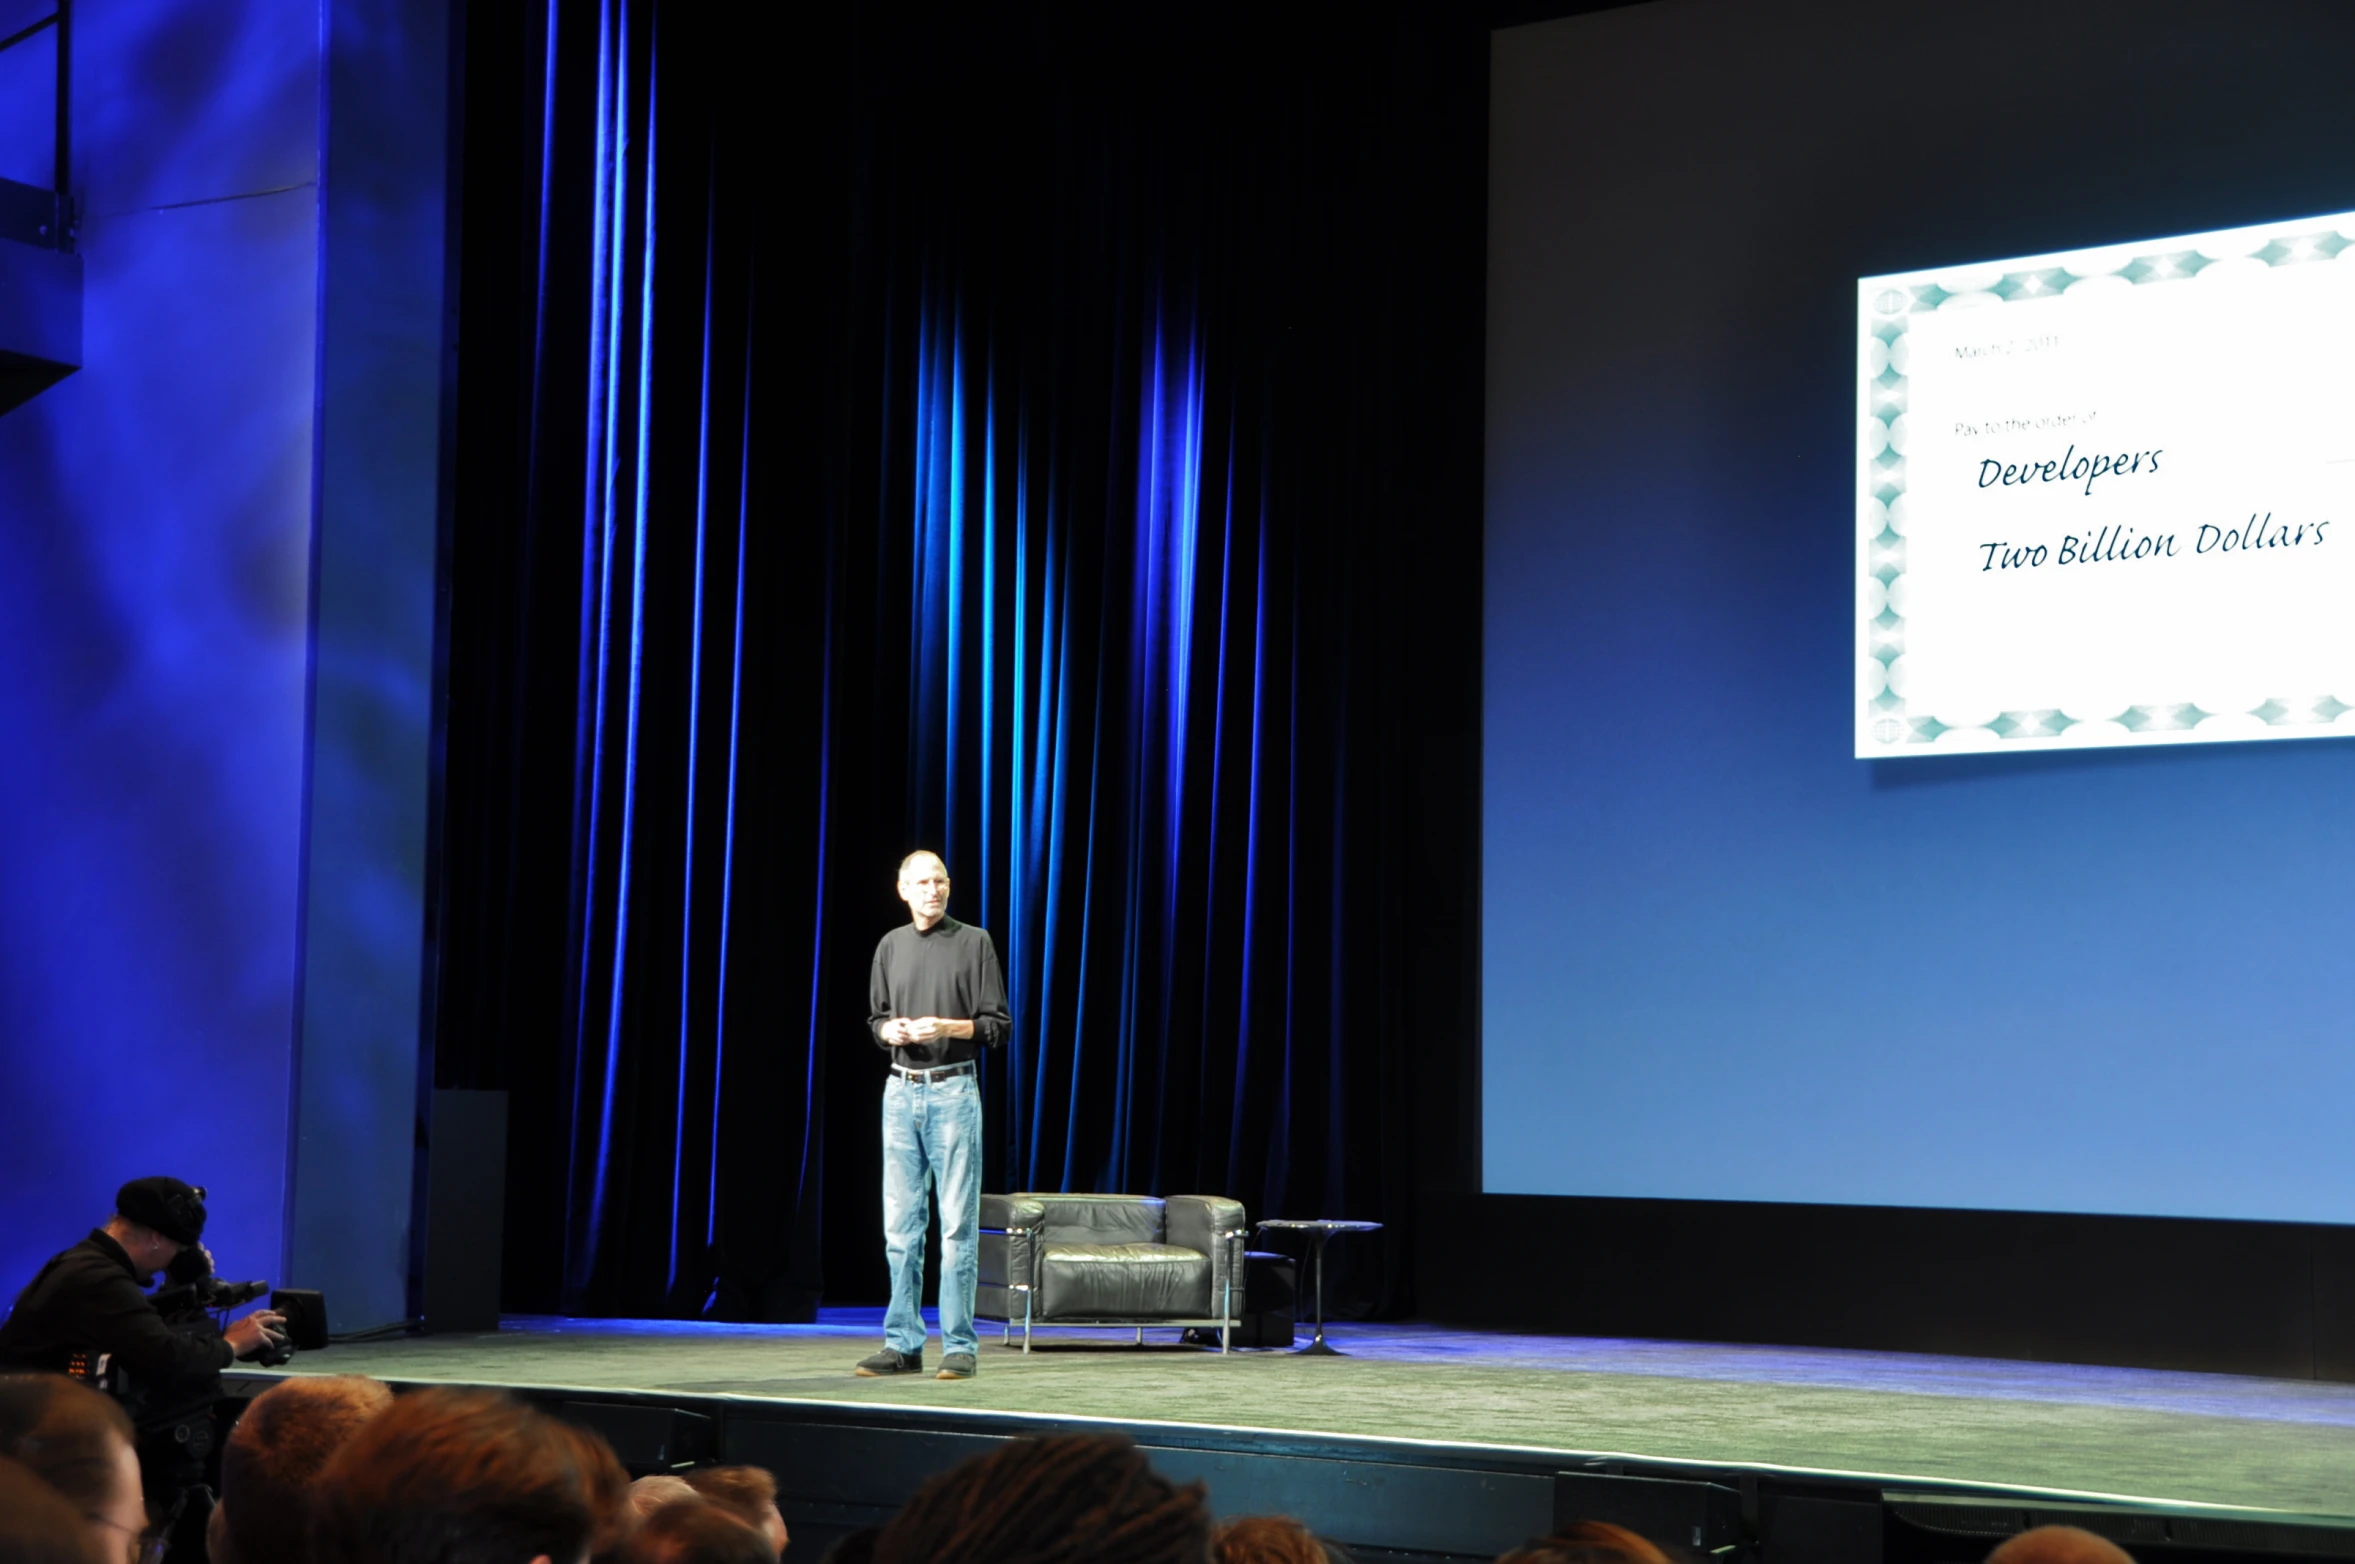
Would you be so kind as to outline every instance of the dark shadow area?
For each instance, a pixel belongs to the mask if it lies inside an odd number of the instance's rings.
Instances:
[[[2280,751],[2280,739],[2212,744],[2159,744],[2121,748],[1930,754],[1902,759],[1872,759],[1862,762],[1871,768],[1872,786],[1877,791],[1976,783],[2006,778],[2081,773],[2094,775],[2171,767],[2234,766],[2262,744],[2269,760],[2292,764]],[[2301,747],[2311,744],[2342,748],[2352,736],[2333,735],[2297,741]]]

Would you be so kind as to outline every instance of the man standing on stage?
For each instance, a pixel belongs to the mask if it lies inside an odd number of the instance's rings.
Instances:
[[[937,1192],[943,1229],[939,1310],[944,1352],[937,1378],[964,1379],[976,1373],[978,1340],[973,1326],[977,1277],[982,1113],[976,1061],[977,1047],[1001,1044],[1012,1026],[999,961],[988,932],[945,916],[951,881],[939,856],[920,849],[901,863],[896,890],[911,912],[911,924],[889,932],[877,947],[870,973],[870,1026],[876,1041],[893,1058],[883,1097],[884,1227],[892,1285],[884,1349],[858,1362],[855,1372],[865,1377],[921,1372],[926,1329],[920,1310],[928,1179]]]

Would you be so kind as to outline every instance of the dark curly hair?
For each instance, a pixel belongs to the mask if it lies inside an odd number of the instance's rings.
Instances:
[[[973,1458],[927,1481],[876,1538],[872,1555],[875,1564],[1207,1564],[1211,1523],[1201,1484],[1178,1487],[1157,1473],[1129,1439],[1110,1436],[1058,1436],[1012,1441],[993,1453]]]

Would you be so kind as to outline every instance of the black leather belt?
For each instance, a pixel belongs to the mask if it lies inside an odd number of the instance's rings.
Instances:
[[[903,1079],[921,1085],[974,1073],[976,1069],[975,1062],[967,1061],[958,1064],[926,1070],[911,1069],[894,1063],[891,1067],[894,1073]]]

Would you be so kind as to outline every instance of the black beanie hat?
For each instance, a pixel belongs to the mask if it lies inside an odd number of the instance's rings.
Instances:
[[[156,1176],[134,1179],[120,1188],[115,1201],[118,1215],[143,1225],[184,1246],[199,1244],[207,1217],[203,1190],[172,1177]]]

